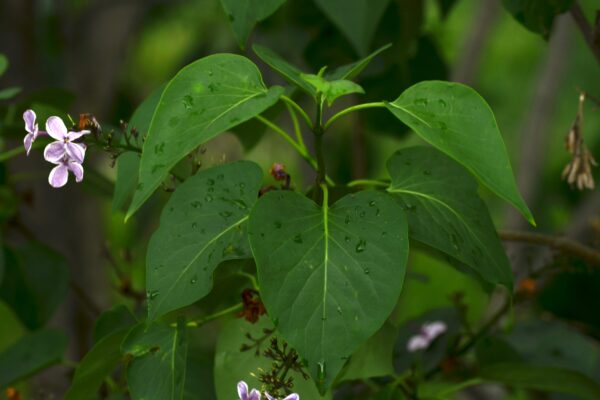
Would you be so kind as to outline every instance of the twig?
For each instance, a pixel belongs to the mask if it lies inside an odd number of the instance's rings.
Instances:
[[[597,266],[600,266],[600,251],[580,243],[570,238],[543,234],[520,231],[503,230],[499,232],[500,238],[505,241],[521,242],[539,245],[547,246],[578,257],[588,262]]]
[[[588,46],[600,65],[600,46],[596,43],[594,35],[594,30],[585,16],[582,9],[578,2],[575,2],[570,11],[572,17],[576,23],[584,38]]]

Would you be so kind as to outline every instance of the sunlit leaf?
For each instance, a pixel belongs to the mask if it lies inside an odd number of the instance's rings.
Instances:
[[[254,44],[252,48],[258,57],[270,67],[278,73],[290,83],[300,88],[313,97],[316,96],[316,92],[315,88],[302,78],[303,71],[302,71],[297,67],[283,59],[282,57],[272,50],[263,46],[256,44]]]
[[[260,198],[250,216],[249,237],[257,265],[261,294],[268,311],[282,335],[308,361],[311,374],[323,390],[329,386],[348,357],[365,341],[381,327],[395,305],[403,284],[408,245],[406,218],[402,209],[391,196],[378,192],[366,191],[344,197],[331,206],[319,206],[302,195],[292,192],[271,192]]]
[[[461,84],[439,81],[425,81],[412,86],[405,91],[393,102],[386,103],[386,107],[398,118],[412,129],[422,138],[464,166],[486,186],[496,194],[516,207],[530,223],[535,224],[533,217],[518,190],[504,143],[493,114],[488,105],[479,94],[467,86]]]

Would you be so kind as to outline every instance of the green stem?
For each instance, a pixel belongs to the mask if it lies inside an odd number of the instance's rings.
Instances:
[[[238,271],[237,274],[248,279],[251,283],[254,289],[258,291],[259,290],[259,286],[257,280],[253,275],[246,272],[240,271]]]
[[[307,148],[303,148],[292,139],[288,133],[278,126],[262,116],[259,115],[255,118],[273,130],[281,136],[291,145],[310,166],[316,171],[318,170],[318,162],[308,154]],[[330,177],[325,177],[326,182],[331,185],[336,185]]]
[[[304,142],[301,130],[296,113],[292,107],[287,103],[286,102],[286,106],[290,115],[293,124],[296,137],[298,143],[302,148],[306,149],[306,146]]]
[[[314,146],[317,159],[317,173],[315,189],[313,193],[313,199],[316,203],[319,193],[319,188],[322,189],[326,174],[326,168],[323,150],[323,138],[325,130],[323,126],[322,116],[323,104],[322,96],[320,93],[317,98],[317,111],[313,131],[315,138]],[[326,196],[325,190],[322,195]]]
[[[308,115],[301,106],[300,106],[293,100],[287,96],[282,94],[281,98],[284,102],[294,108],[300,115],[305,121],[308,126],[312,131],[313,128],[313,124],[309,116]]]
[[[360,180],[355,180],[350,182],[346,185],[347,187],[366,186],[387,187],[390,185],[388,182],[378,181],[379,180],[358,179]]]
[[[243,303],[239,303],[234,305],[230,307],[210,315],[200,318],[196,320],[187,322],[185,326],[189,328],[194,327],[199,327],[209,322],[229,314],[241,311],[243,308]],[[172,322],[171,327],[175,327],[178,325]]]
[[[372,108],[378,108],[385,107],[385,102],[373,102],[371,103],[366,103],[352,106],[341,111],[331,117],[327,122],[324,127],[326,131],[336,120],[345,115],[353,112],[358,110]]]
[[[0,162],[3,162],[26,152],[24,146],[20,146],[13,149],[0,153]],[[42,147],[44,147],[45,143],[41,143],[41,142],[36,143],[34,142],[32,146],[32,150],[34,149],[38,149]]]

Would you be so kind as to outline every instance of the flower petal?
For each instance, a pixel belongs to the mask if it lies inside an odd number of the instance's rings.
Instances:
[[[84,176],[84,170],[81,164],[78,163],[71,160],[68,164],[68,169],[75,175],[76,181],[78,183],[82,181]]]
[[[261,394],[258,390],[254,389],[252,389],[248,398],[248,400],[260,400],[261,396]]]
[[[240,400],[248,400],[248,386],[245,381],[240,381],[237,386],[238,394]]]
[[[34,139],[34,135],[32,133],[28,133],[24,138],[24,147],[26,151],[26,154],[29,155]]]
[[[37,126],[35,123],[36,119],[36,115],[34,111],[30,109],[29,109],[24,112],[23,117],[23,118],[25,122],[25,129],[26,131],[35,135],[35,131],[37,130]]]
[[[425,349],[429,347],[430,341],[427,337],[421,335],[417,335],[412,337],[409,341],[407,345],[407,350],[410,352],[416,352],[416,351]]]
[[[294,392],[283,399],[284,400],[300,400],[300,396]]]
[[[432,340],[436,338],[447,331],[447,327],[445,323],[441,321],[434,321],[436,322],[427,323],[423,325],[422,330],[426,337]]]
[[[55,188],[59,188],[63,186],[67,183],[68,179],[68,167],[64,164],[59,164],[50,171],[49,178],[49,184]]]
[[[84,160],[85,154],[85,150],[81,145],[76,143],[69,142],[65,144],[65,149],[68,156],[73,160],[81,164]]]
[[[69,140],[75,140],[79,138],[84,135],[90,134],[92,132],[88,130],[83,130],[81,131],[71,131],[67,133]]]
[[[267,400],[278,400],[272,396],[267,392],[265,392],[265,394],[267,398]]]
[[[65,154],[65,143],[58,141],[49,144],[45,147],[44,154],[44,158],[49,162],[57,164],[62,160]]]
[[[67,129],[62,119],[56,116],[52,116],[47,119],[46,125],[46,130],[49,136],[59,141],[63,141],[67,135]]]

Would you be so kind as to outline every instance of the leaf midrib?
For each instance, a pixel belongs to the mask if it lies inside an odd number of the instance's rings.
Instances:
[[[235,223],[228,227],[208,241],[197,253],[195,257],[187,264],[181,272],[178,277],[173,284],[169,288],[166,293],[162,298],[166,298],[169,295],[189,269],[197,260],[204,252],[209,246],[213,244],[219,239],[226,234],[231,230],[240,225],[248,219],[250,215],[246,215]],[[156,307],[152,308],[155,310],[161,306],[162,302],[157,303]]]
[[[460,214],[455,211],[452,207],[443,201],[437,198],[422,192],[418,192],[399,188],[395,188],[391,186],[386,190],[391,193],[400,193],[412,195],[424,198],[435,203],[439,204],[450,211],[463,225],[469,234],[484,250],[490,260],[495,261],[495,258],[488,252],[488,247],[484,245],[476,234],[472,230],[469,225]],[[492,265],[498,266],[494,261]]]

